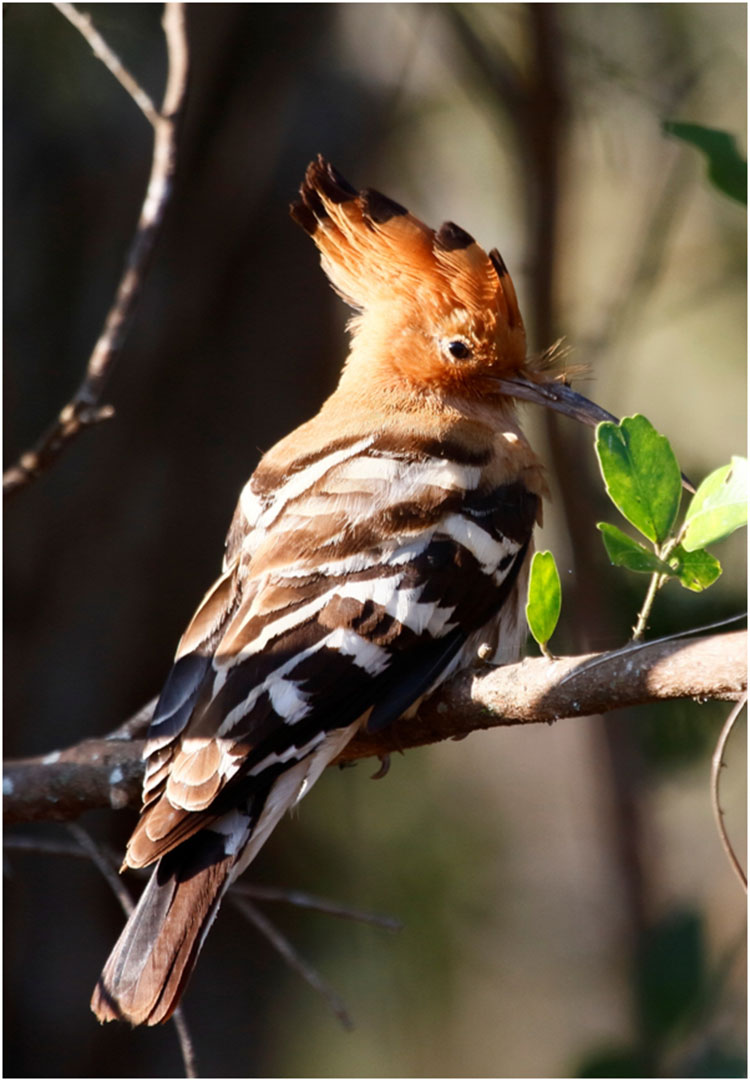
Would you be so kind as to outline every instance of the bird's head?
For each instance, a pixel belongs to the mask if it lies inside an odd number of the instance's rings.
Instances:
[[[312,236],[321,253],[321,261],[332,285],[356,312],[351,322],[352,348],[342,379],[342,385],[385,389],[423,399],[427,397],[452,402],[506,403],[511,399],[534,401],[592,425],[612,416],[569,388],[562,374],[527,357],[525,332],[512,280],[497,249],[486,253],[465,230],[448,221],[435,231],[397,203],[373,189],[355,190],[321,155],[307,169],[299,200],[291,206],[292,217]]]

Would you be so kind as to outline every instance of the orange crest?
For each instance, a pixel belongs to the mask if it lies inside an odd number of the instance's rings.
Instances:
[[[432,322],[449,320],[453,312],[466,317],[479,328],[479,335],[512,355],[515,364],[522,363],[525,352],[525,335],[515,291],[505,264],[496,249],[487,254],[464,229],[447,221],[435,232],[396,202],[373,189],[356,190],[320,155],[307,169],[299,200],[290,207],[293,219],[311,235],[321,253],[321,263],[335,289],[353,308],[365,313],[387,302],[390,321],[398,307],[421,311]]]

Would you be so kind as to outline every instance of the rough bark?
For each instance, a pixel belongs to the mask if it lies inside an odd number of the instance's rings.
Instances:
[[[362,733],[344,750],[338,761],[350,761],[450,739],[461,739],[475,731],[506,725],[553,722],[565,718],[598,714],[624,707],[678,698],[737,700],[746,692],[747,631],[694,638],[679,638],[627,647],[617,652],[551,659],[535,658],[502,668],[476,670],[454,679],[423,703],[416,716],[374,735]],[[6,762],[4,769],[4,823],[41,820],[69,820],[92,808],[139,806],[143,768],[141,760],[145,733],[155,700],[106,738],[87,739],[72,747],[43,756]]]

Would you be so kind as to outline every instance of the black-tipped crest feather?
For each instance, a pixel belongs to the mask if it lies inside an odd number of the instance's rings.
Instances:
[[[436,243],[446,251],[451,251],[463,249],[475,243],[474,238],[466,231],[451,221],[446,221],[441,226],[436,235]]]
[[[394,217],[408,214],[408,210],[400,204],[373,188],[363,189],[360,195],[364,212],[375,224],[385,224]]]

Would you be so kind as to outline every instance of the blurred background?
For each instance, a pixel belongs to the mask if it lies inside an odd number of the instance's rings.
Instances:
[[[435,227],[449,218],[503,253],[514,279],[534,351],[564,337],[572,362],[590,369],[578,387],[618,416],[642,411],[671,440],[683,469],[696,481],[745,449],[746,211],[710,185],[702,156],[660,130],[667,118],[728,130],[746,154],[746,10],[743,4],[218,4],[189,4],[192,77],[176,190],[132,334],[107,394],[117,417],[80,437],[48,474],[12,500],[5,519],[5,754],[38,755],[114,728],[159,690],[180,633],[218,569],[235,499],[264,449],[312,414],[334,386],[345,351],[346,308],[328,288],[313,245],[287,215],[308,161],[321,151],[358,187],[377,186]],[[375,784],[370,762],[327,774],[252,866],[253,881],[314,892],[403,920],[399,934],[275,904],[263,909],[344,999],[356,1025],[350,1033],[235,909],[224,905],[184,1002],[203,1076],[745,1076],[745,900],[720,848],[709,804],[709,757],[728,705],[681,703],[544,726],[500,730],[406,754]],[[77,387],[115,289],[149,175],[151,138],[144,116],[52,5],[13,3],[4,6],[5,146],[5,465],[33,443]],[[87,1007],[91,988],[123,921],[115,899],[93,865],[73,858],[12,852],[6,858],[5,1076],[170,1077],[183,1072],[174,1030],[99,1029]],[[627,640],[648,580],[610,567],[594,523],[618,518],[602,494],[589,434],[528,409],[527,427],[549,470],[553,493],[539,545],[554,549],[563,580],[563,618],[551,647],[559,653],[618,647]],[[716,549],[725,574],[704,596],[669,585],[658,600],[649,631],[655,636],[729,617],[745,608],[744,536]],[[157,99],[165,76],[160,4],[95,4],[95,24]],[[745,725],[733,735],[721,784],[728,829],[745,861]],[[103,812],[82,820],[91,834],[121,850],[135,815]],[[31,837],[69,839],[63,827],[27,828]]]

